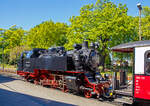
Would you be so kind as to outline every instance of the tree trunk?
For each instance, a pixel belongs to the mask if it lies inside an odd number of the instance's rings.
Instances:
[[[102,66],[102,70],[100,71],[104,71],[105,69],[105,62],[106,54],[102,55],[101,53],[100,58],[100,66]]]

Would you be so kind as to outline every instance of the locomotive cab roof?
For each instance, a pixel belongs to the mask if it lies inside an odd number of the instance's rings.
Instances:
[[[123,44],[118,45],[111,48],[112,51],[118,52],[122,52],[129,53],[133,52],[135,47],[141,47],[150,46],[150,40],[146,40],[142,41],[137,41]]]

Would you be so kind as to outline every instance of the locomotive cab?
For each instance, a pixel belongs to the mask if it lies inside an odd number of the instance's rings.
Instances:
[[[23,70],[25,72],[33,72],[35,61],[34,60],[40,56],[43,51],[44,53],[45,49],[34,48],[34,49],[29,51],[25,51],[21,54],[20,59],[18,65],[18,71],[22,71]]]

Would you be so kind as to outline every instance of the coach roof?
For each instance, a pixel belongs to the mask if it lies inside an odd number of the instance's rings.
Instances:
[[[111,48],[112,51],[120,52],[124,52],[128,53],[133,52],[135,47],[139,47],[150,46],[150,40],[147,40],[143,41],[137,41],[123,44],[118,45]]]

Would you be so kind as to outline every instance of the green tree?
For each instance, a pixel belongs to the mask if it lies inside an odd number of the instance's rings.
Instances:
[[[150,39],[150,7],[146,6],[144,7],[143,8],[142,13],[144,16],[142,19],[142,33],[143,39],[148,40]]]
[[[119,4],[118,6],[108,0],[97,0],[96,4],[91,4],[83,6],[80,11],[80,16],[73,16],[70,20],[71,24],[68,30],[67,36],[68,40],[68,41],[65,46],[68,49],[72,49],[72,45],[75,43],[82,43],[85,39],[90,41],[88,42],[93,42],[98,41],[100,45],[99,49],[101,60],[100,58],[101,64],[104,68],[106,57],[109,56],[109,49],[113,46],[122,43],[123,43],[138,39],[137,38],[137,34],[133,20],[135,19],[127,15],[127,8],[125,5]]]
[[[142,19],[142,26],[141,24],[142,28],[142,34],[143,40],[149,40],[150,38],[150,15],[148,16],[147,16],[143,18]]]
[[[144,6],[142,10],[142,14],[145,16],[149,16],[150,14],[150,7],[146,6]]]
[[[17,46],[21,46],[24,39],[24,38],[26,31],[25,31],[21,28],[20,28],[15,25],[11,27],[7,30],[5,29],[4,28],[3,33],[1,36],[1,41],[2,43],[3,41],[2,46],[4,46],[5,50],[4,49],[5,53],[9,53],[11,51],[9,50]]]
[[[63,46],[66,41],[66,35],[68,26],[66,24],[57,22],[58,23],[54,23],[53,21],[45,21],[31,29],[30,30],[27,36],[27,45],[28,45],[33,48],[46,48],[46,49],[53,45]]]
[[[5,57],[6,63],[8,63],[10,59],[10,55],[12,51],[11,50],[16,47],[21,46],[24,40],[25,40],[24,38],[26,31],[25,31],[21,28],[16,26],[16,25],[13,26],[8,29],[0,29],[0,43],[1,41],[0,45],[1,49],[0,54],[2,57],[3,52]],[[2,47],[4,49],[4,53],[2,49]],[[15,51],[18,52],[20,51]]]

